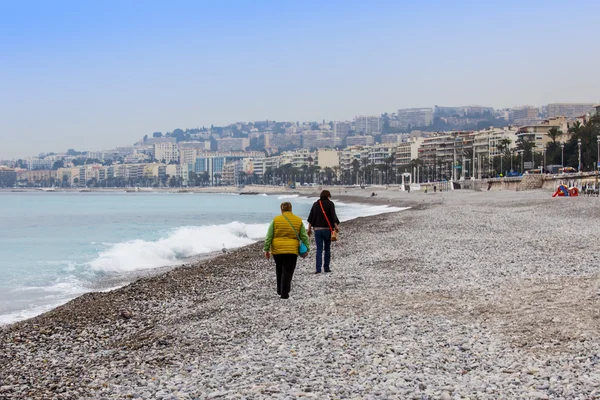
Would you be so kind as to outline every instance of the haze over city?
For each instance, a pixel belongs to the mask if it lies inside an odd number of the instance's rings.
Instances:
[[[593,1],[540,1],[440,2],[359,1],[251,2],[118,2],[33,1],[0,3],[0,94],[0,139],[0,159],[31,156],[40,152],[64,151],[68,148],[96,150],[129,144],[152,132],[268,119],[294,121],[349,120],[360,114],[375,115],[405,107],[455,106],[476,104],[498,108],[565,102],[599,102],[600,82],[596,77],[600,66],[600,55],[593,49],[598,36],[597,19],[600,3]]]

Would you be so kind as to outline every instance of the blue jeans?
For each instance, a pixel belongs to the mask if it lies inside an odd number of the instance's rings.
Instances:
[[[329,229],[319,229],[314,231],[315,235],[316,249],[317,247],[316,256],[316,272],[321,272],[322,266],[325,272],[330,272],[330,255],[331,237],[331,233]],[[324,251],[324,260],[322,260],[323,256],[323,249]]]

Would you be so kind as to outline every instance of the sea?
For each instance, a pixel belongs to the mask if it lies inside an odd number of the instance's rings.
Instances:
[[[306,219],[314,199],[297,195],[257,195],[149,192],[0,192],[0,324],[7,324],[35,316],[52,309],[86,292],[111,290],[128,283],[143,272],[150,272],[154,269],[177,265],[196,258],[234,249],[263,239],[273,217],[279,213],[279,206],[282,201],[292,201],[293,213]],[[339,219],[343,221],[359,217],[401,210],[393,207],[336,202],[336,209]]]

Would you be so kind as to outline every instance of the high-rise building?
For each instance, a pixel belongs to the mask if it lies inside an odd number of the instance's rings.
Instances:
[[[520,125],[533,124],[537,121],[539,112],[538,108],[530,106],[522,106],[520,107],[515,107],[510,110],[510,121],[515,124]]]
[[[569,118],[573,118],[584,115],[588,113],[593,111],[594,107],[594,103],[553,103],[548,105],[548,118],[563,116]]]
[[[164,142],[160,143],[156,143],[154,146],[154,157],[156,160],[163,161],[167,164],[174,162],[179,162],[179,151],[177,143],[171,142]]]
[[[431,108],[411,108],[409,109],[399,109],[396,118],[397,122],[397,126],[403,129],[419,127],[424,127],[429,126],[433,124],[433,118],[434,110]]]
[[[358,133],[367,135],[380,133],[381,129],[381,118],[376,116],[356,116],[354,122],[355,126],[354,130]]]
[[[336,121],[333,128],[334,134],[334,138],[339,139],[343,139],[348,136],[349,133],[352,129],[352,124],[348,121]]]
[[[244,151],[250,144],[250,140],[247,138],[243,138],[226,137],[215,140],[217,141],[217,151]]]

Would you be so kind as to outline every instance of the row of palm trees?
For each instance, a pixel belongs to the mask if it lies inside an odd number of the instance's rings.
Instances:
[[[510,143],[509,139],[504,139],[498,147],[502,155],[498,160],[493,160],[493,170],[500,174],[503,170],[498,164],[503,162],[505,172],[507,165],[512,164],[522,171],[522,161],[533,161],[534,166],[542,165],[545,167],[549,165],[559,165],[567,167],[572,167],[578,170],[581,162],[581,171],[593,171],[597,169],[598,155],[598,139],[600,135],[600,116],[596,115],[583,123],[577,121],[568,128],[567,132],[563,132],[557,127],[551,127],[548,132],[549,141],[544,149],[538,149],[533,142],[521,139],[516,141],[516,152],[511,152],[509,148]]]
[[[556,128],[551,128],[548,134],[551,140],[546,147],[546,153],[549,160],[555,164],[561,164],[563,161],[565,166],[570,166],[578,169],[581,165],[581,171],[593,171],[597,169],[598,155],[598,149],[600,134],[600,115],[596,115],[584,123],[576,122],[570,127],[566,133]],[[559,142],[561,138],[566,135],[567,137],[564,144]]]
[[[376,163],[368,158],[354,159],[351,164],[351,168],[342,172],[339,166],[320,168],[319,166],[307,165],[297,168],[290,164],[286,164],[276,168],[267,168],[263,176],[262,184],[286,184],[291,182],[327,184],[343,184],[347,185],[358,184],[388,184],[399,183],[402,172],[410,172],[415,167],[423,163],[419,160],[413,160],[410,164],[404,165],[396,165],[394,154],[382,160],[383,162]]]

